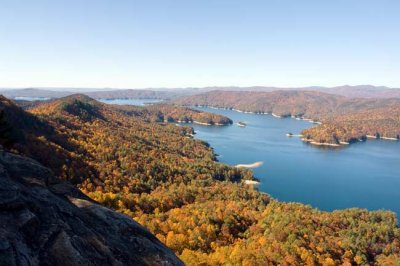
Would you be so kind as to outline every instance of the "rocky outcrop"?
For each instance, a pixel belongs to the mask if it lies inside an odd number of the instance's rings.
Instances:
[[[130,218],[99,205],[88,198],[72,185],[57,180],[50,170],[44,167],[34,160],[0,150],[0,265],[147,265],[184,265],[181,261],[166,247],[144,228]]]

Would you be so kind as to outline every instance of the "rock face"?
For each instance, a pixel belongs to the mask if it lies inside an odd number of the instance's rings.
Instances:
[[[70,184],[58,181],[53,175],[51,171],[32,159],[16,155],[0,150],[0,265],[146,265],[184,265],[181,261],[166,247],[144,228],[128,217],[101,206],[92,201]]]

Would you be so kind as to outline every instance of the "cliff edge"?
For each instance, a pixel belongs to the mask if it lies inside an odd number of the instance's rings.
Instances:
[[[184,265],[179,259],[153,235],[129,217],[115,212],[99,205],[87,197],[76,188],[68,183],[57,180],[51,171],[32,159],[13,154],[0,150],[0,265]]]

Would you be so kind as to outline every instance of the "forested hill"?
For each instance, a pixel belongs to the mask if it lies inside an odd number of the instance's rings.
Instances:
[[[204,112],[188,108],[167,104],[153,104],[146,106],[142,106],[124,105],[114,106],[114,110],[115,109],[125,114],[140,117],[148,121],[159,122],[167,122],[190,123],[196,123],[208,125],[227,125],[232,124],[232,120],[227,117],[220,115],[207,112]]]
[[[181,107],[173,105],[160,103],[146,106],[120,105],[108,105],[107,109],[112,109],[116,112],[129,116],[134,116],[142,119],[148,122],[164,122],[187,123],[197,123],[209,125],[227,125],[232,124],[232,121],[227,117],[220,115],[196,110],[189,108]],[[43,109],[47,111],[52,110],[54,111],[69,108],[73,111],[71,108],[78,108],[76,107],[84,108],[88,103],[93,105],[93,111],[106,105],[96,101],[88,96],[81,94],[77,94],[75,95],[68,96],[59,100],[58,99],[45,101],[17,101],[18,104],[26,110],[36,109],[37,110]],[[86,117],[82,113],[81,118]]]
[[[259,113],[272,113],[277,116],[285,117],[292,116],[316,120],[323,124],[303,131],[302,133],[306,138],[315,140],[316,142],[325,143],[351,142],[360,139],[364,139],[368,135],[389,138],[398,139],[400,134],[400,99],[389,98],[387,99],[372,99],[348,98],[341,96],[312,91],[290,91],[256,92],[213,91],[207,93],[180,98],[174,101],[177,104],[190,106],[193,105],[202,105],[241,110]]]
[[[108,207],[128,215],[143,225],[178,255],[188,265],[346,265],[359,264],[393,265],[400,260],[400,230],[394,213],[383,211],[369,212],[365,210],[353,209],[331,212],[323,212],[301,204],[279,202],[243,183],[242,180],[255,178],[249,170],[230,167],[216,162],[212,149],[205,143],[188,136],[192,129],[168,123],[153,122],[138,112],[134,115],[128,110],[102,104],[85,96],[77,95],[33,107],[27,112],[5,98],[0,98],[0,133],[3,147],[9,151],[32,157],[53,170],[58,179],[70,181],[89,197]]]

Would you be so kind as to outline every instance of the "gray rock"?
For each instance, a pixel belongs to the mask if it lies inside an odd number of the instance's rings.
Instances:
[[[68,183],[57,180],[50,170],[31,159],[13,154],[0,150],[0,265],[146,265],[184,265],[173,252],[163,245],[158,239],[129,217],[106,208],[97,204]]]

